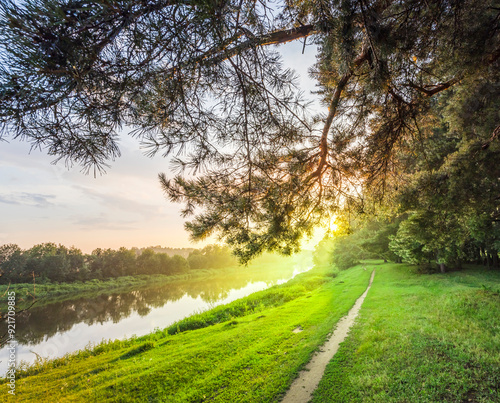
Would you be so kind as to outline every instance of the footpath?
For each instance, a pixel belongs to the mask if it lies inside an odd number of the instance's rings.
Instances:
[[[373,270],[368,286],[364,292],[357,300],[346,316],[340,319],[329,339],[320,347],[319,351],[315,353],[312,359],[300,373],[293,383],[281,403],[304,403],[310,400],[313,392],[317,387],[323,375],[327,365],[336,353],[340,345],[346,337],[357,316],[367,294],[372,284],[375,274],[375,270]]]

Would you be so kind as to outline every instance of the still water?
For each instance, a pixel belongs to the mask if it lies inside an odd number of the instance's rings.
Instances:
[[[108,293],[96,295],[92,297],[83,297],[56,302],[45,301],[43,306],[36,305],[16,316],[17,362],[33,363],[37,357],[46,358],[54,358],[106,340],[120,339],[146,334],[158,328],[162,329],[185,317],[235,300],[277,284],[284,283],[298,274],[311,268],[310,262],[303,259],[297,263],[274,269],[256,270],[243,269],[236,271],[203,278],[142,287],[119,293]],[[0,351],[0,373],[3,377],[7,370],[8,347],[4,346]],[[0,335],[7,332],[7,324],[2,322],[0,326]]]

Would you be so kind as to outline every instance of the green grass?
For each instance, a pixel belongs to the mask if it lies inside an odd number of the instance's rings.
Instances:
[[[500,273],[477,268],[473,268],[443,275],[418,275],[409,266],[388,264],[378,267],[374,282],[361,310],[360,315],[348,338],[330,363],[314,396],[314,402],[500,402]]]
[[[375,280],[349,336],[331,362],[313,398],[313,402],[500,402],[500,273],[474,268],[443,275],[420,275],[407,265],[365,263],[361,265],[335,276],[331,270],[316,269],[298,276],[294,280],[181,321],[171,327],[140,338],[107,342],[59,359],[33,365],[18,373],[15,398],[4,394],[10,401],[87,402],[270,402],[280,400],[299,371],[309,360],[313,353],[326,339],[329,332],[340,317],[344,316],[366,287],[372,269],[377,268]],[[298,333],[292,331],[299,326],[304,330]]]
[[[274,307],[279,306],[302,296],[307,292],[315,289],[330,280],[328,277],[323,276],[307,277],[307,281],[297,280],[291,281],[287,286],[277,287],[269,291],[256,292],[247,297],[222,306],[217,307],[206,312],[199,313],[183,319],[173,324],[166,329],[169,334],[176,334],[188,330],[192,330],[207,327],[217,323],[228,321],[234,318],[245,316],[251,313],[260,312],[270,307]]]
[[[298,372],[308,361],[313,353],[325,340],[332,327],[350,308],[367,286],[370,272],[358,267],[334,277],[333,271],[316,269],[298,276],[288,283],[265,290],[231,304],[217,308],[217,312],[226,314],[229,320],[218,323],[209,318],[199,329],[186,331],[171,336],[166,329],[141,338],[106,343],[66,357],[34,365],[17,374],[15,401],[86,402],[195,402],[205,401],[226,402],[265,402],[279,400]],[[234,309],[239,304],[246,304],[247,310]],[[292,331],[299,326],[304,330],[300,334]]]

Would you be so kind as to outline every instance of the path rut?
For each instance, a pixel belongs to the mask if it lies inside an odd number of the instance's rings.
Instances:
[[[359,312],[362,304],[372,284],[375,274],[373,269],[368,286],[364,292],[357,300],[346,316],[342,318],[337,322],[335,330],[326,343],[321,346],[319,351],[315,353],[312,359],[300,373],[293,383],[283,399],[281,403],[304,403],[310,400],[313,392],[317,387],[323,375],[327,365],[337,351],[340,343],[344,341]]]

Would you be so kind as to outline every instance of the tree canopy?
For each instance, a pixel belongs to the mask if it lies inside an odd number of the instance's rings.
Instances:
[[[182,214],[193,218],[185,225],[196,239],[218,233],[244,261],[267,249],[290,253],[297,250],[303,235],[350,203],[363,203],[363,199],[399,198],[398,183],[404,183],[407,196],[413,189],[432,204],[425,219],[436,220],[444,205],[454,204],[451,193],[471,182],[478,184],[453,213],[459,219],[467,209],[475,210],[474,221],[498,219],[498,178],[496,164],[500,129],[498,111],[499,31],[500,9],[496,0],[304,0],[279,2],[235,0],[26,0],[2,2],[0,14],[0,122],[3,136],[24,140],[71,164],[80,164],[84,170],[101,170],[120,153],[117,143],[122,128],[130,128],[149,152],[173,157],[175,176],[160,174],[160,181],[169,199],[186,204]],[[284,68],[274,45],[296,40],[315,45],[319,53],[310,74],[316,79],[325,114],[310,109],[302,97],[293,72]],[[455,229],[459,227],[447,213],[444,219]],[[443,199],[431,189],[442,189]]]
[[[209,245],[200,250],[194,249],[180,249],[153,247],[139,249],[135,248],[129,249],[122,247],[117,250],[97,248],[90,254],[83,254],[81,250],[74,247],[68,248],[63,245],[57,245],[53,243],[42,243],[34,246],[27,250],[22,250],[18,245],[12,244],[0,245],[0,284],[55,281],[56,282],[70,282],[113,278],[124,276],[153,274],[173,275],[186,273],[190,270],[211,269],[219,269],[237,266],[237,262],[229,248],[216,245]],[[185,257],[175,253],[167,254],[176,251],[183,253]]]

